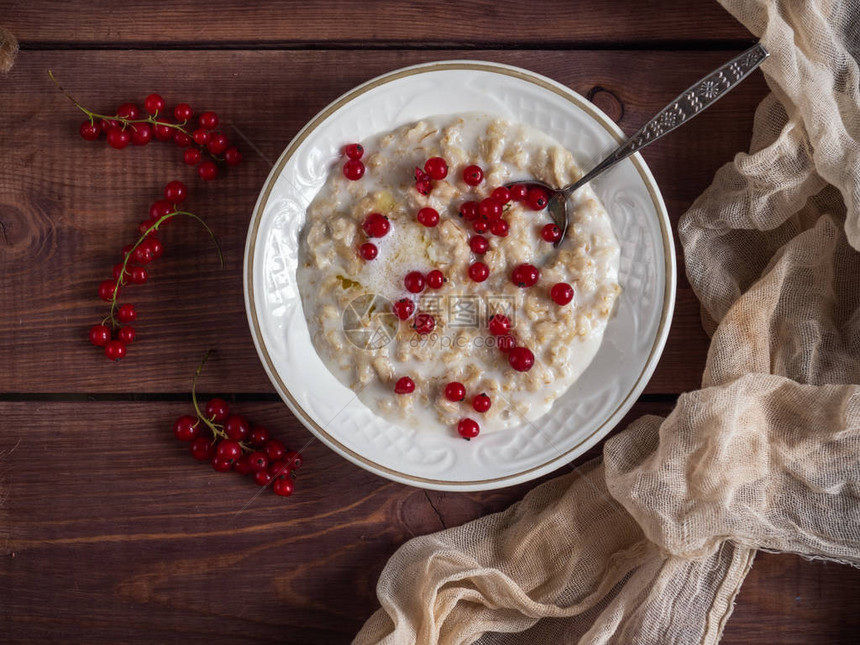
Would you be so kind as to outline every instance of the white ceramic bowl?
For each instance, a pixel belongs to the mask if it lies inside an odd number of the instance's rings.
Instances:
[[[654,370],[668,334],[675,296],[675,257],[669,220],[658,187],[640,155],[634,155],[595,181],[594,188],[608,211],[621,248],[620,281],[623,290],[596,357],[580,379],[537,422],[464,441],[457,436],[401,428],[374,414],[328,371],[312,345],[296,281],[299,232],[304,224],[306,209],[339,160],[341,146],[428,116],[480,111],[535,126],[572,151],[579,165],[586,171],[625,137],[610,119],[580,95],[547,78],[519,68],[480,61],[432,62],[395,71],[356,87],[325,108],[301,130],[278,159],[259,196],[250,225],[246,246],[244,277],[246,305],[252,335],[264,367],[281,397],[300,421],[325,444],[359,466],[396,481],[425,488],[465,491],[503,487],[536,478],[576,458],[608,433],[635,402]]]

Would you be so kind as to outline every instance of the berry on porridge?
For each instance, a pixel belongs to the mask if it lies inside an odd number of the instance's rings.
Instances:
[[[346,142],[327,181],[309,207],[301,238],[297,278],[314,348],[330,370],[372,410],[399,425],[469,439],[538,419],[583,373],[597,351],[621,289],[618,283],[619,248],[608,215],[589,185],[569,198],[570,226],[563,242],[547,211],[548,193],[534,182],[563,186],[582,176],[570,152],[538,130],[483,114],[427,118],[362,141]],[[356,334],[354,317],[347,321],[347,314],[362,317]]]

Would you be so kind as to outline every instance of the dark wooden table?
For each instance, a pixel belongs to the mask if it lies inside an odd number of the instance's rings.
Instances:
[[[12,73],[0,79],[0,438],[3,510],[0,519],[0,628],[5,642],[237,642],[346,643],[377,606],[373,586],[388,557],[408,539],[503,509],[538,483],[485,493],[447,494],[401,486],[362,471],[314,441],[308,448],[296,494],[288,500],[264,493],[245,506],[257,489],[252,483],[196,464],[172,436],[172,420],[189,410],[191,376],[206,348],[217,348],[199,384],[203,394],[224,394],[236,408],[295,446],[310,436],[275,396],[254,351],[243,308],[241,265],[247,222],[270,165],[301,126],[333,98],[373,76],[409,64],[438,59],[473,58],[515,64],[552,77],[593,100],[630,133],[681,89],[752,43],[752,37],[714,2],[544,2],[554,18],[541,17],[532,4],[504,0],[471,2],[227,2],[114,3],[99,9],[86,2],[18,2],[0,1],[0,23],[18,36],[23,47]],[[842,565],[806,562],[794,556],[760,554],[725,632],[725,643],[854,643],[860,626],[860,574]],[[222,179],[206,184],[179,162],[176,147],[161,144],[119,151],[83,141],[76,132],[82,117],[48,80],[49,68],[86,106],[106,111],[157,90],[172,104],[182,101],[220,113],[231,136],[241,130],[246,163]],[[113,365],[86,341],[87,331],[105,312],[95,293],[164,184],[175,177],[188,181],[194,210],[207,218],[225,247],[226,267],[222,270],[198,228],[178,223],[163,235],[167,253],[153,268],[151,283],[134,291],[139,338],[124,361]],[[643,153],[662,188],[674,224],[717,169],[748,146],[755,107],[768,90],[758,73],[703,116]],[[682,271],[672,331],[658,370],[626,421],[644,413],[668,413],[679,393],[697,388],[709,344],[699,322],[698,305]]]

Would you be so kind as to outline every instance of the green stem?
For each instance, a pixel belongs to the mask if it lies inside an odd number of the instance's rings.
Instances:
[[[213,434],[213,438],[228,439],[228,436],[221,425],[215,423],[204,415],[199,406],[196,394],[196,387],[198,379],[202,372],[204,366],[210,356],[214,350],[210,349],[206,353],[196,369],[192,384],[192,401],[197,418],[203,421]],[[243,452],[253,452],[253,448],[242,442],[238,442]]]
[[[51,70],[48,70],[49,77],[63,94],[80,110],[87,115],[92,124],[96,118],[109,121],[113,120],[122,123],[124,129],[136,123],[149,123],[155,125],[161,125],[178,130],[191,137],[191,133],[184,129],[187,122],[183,121],[180,125],[158,120],[157,115],[153,116],[151,115],[141,119],[130,119],[116,115],[108,115],[92,112],[83,106],[67,91],[61,86],[54,76]]]
[[[211,228],[207,225],[205,221],[195,214],[187,211],[174,211],[162,216],[142,234],[123,259],[122,268],[116,280],[115,287],[111,300],[111,306],[109,314],[105,319],[104,322],[110,321],[112,328],[116,328],[119,325],[115,318],[115,313],[117,305],[118,294],[121,287],[126,276],[126,270],[129,262],[134,252],[148,237],[151,234],[158,231],[159,227],[166,221],[178,215],[185,215],[199,222],[205,229],[215,244],[218,255],[221,268],[224,268],[224,263],[223,254],[220,245]]]

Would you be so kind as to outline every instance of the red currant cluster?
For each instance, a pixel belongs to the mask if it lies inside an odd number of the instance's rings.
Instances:
[[[536,212],[547,208],[549,196],[544,188],[535,184],[519,183],[509,187],[497,186],[485,199],[464,201],[458,208],[459,214],[475,233],[468,241],[473,256],[483,256],[492,248],[486,233],[503,238],[509,236],[510,226],[504,215],[514,201]],[[488,331],[495,337],[498,349],[506,355],[510,368],[526,373],[534,366],[535,358],[531,349],[519,345],[511,330],[510,320],[502,314],[495,314],[488,319]],[[394,302],[393,311],[398,320],[406,321],[414,316],[411,326],[419,334],[430,334],[437,326],[432,314],[416,311],[416,303],[408,296]],[[436,182],[444,180],[449,172],[447,163],[442,157],[431,157],[425,163],[423,168],[415,167],[415,189],[423,195],[429,195]],[[447,279],[441,270],[432,270],[425,275],[419,271],[411,271],[404,276],[404,287],[409,294],[419,294],[427,288],[441,289]],[[348,179],[356,181],[364,177],[365,167],[360,160],[364,152],[361,144],[350,144],[343,149],[348,160],[342,169]],[[368,238],[375,240],[385,237],[391,229],[391,222],[383,213],[373,212],[365,218],[362,227]],[[523,289],[534,287],[540,281],[540,270],[533,265],[524,263],[514,267],[510,277],[512,283]],[[574,290],[569,283],[557,283],[551,287],[549,295],[558,306],[565,306],[574,299]],[[467,268],[468,279],[478,283],[486,281],[490,275],[490,267],[476,257]],[[417,222],[428,228],[439,226],[440,213],[432,207],[422,207],[415,215]],[[476,187],[484,182],[484,170],[476,164],[463,169],[461,179],[467,186]],[[458,433],[465,438],[477,436],[480,428],[473,419],[463,418],[458,426]],[[540,230],[541,238],[550,244],[561,240],[561,229],[550,222]],[[380,251],[374,242],[369,240],[359,245],[359,253],[364,260],[371,261],[378,257]],[[394,388],[396,394],[406,395],[415,392],[415,382],[405,375],[396,381]],[[490,406],[489,396],[480,393],[472,403],[477,412],[485,412]],[[465,396],[465,389],[460,383],[450,383],[449,387],[459,386],[463,390],[458,402]]]
[[[242,153],[235,145],[231,145],[226,135],[215,130],[220,122],[217,114],[209,110],[199,114],[197,128],[192,125],[193,110],[188,103],[179,103],[172,109],[172,118],[166,115],[166,102],[159,94],[149,94],[144,101],[144,112],[134,103],[124,103],[118,107],[114,115],[99,114],[85,108],[57,84],[66,95],[88,118],[80,125],[79,133],[85,140],[94,141],[104,135],[108,144],[115,149],[124,149],[129,145],[144,146],[154,139],[163,142],[172,141],[183,150],[183,162],[197,168],[198,177],[207,181],[215,179],[219,173],[219,162],[233,167],[242,161]],[[51,73],[51,79],[56,81]]]
[[[231,413],[227,402],[219,398],[210,399],[205,406],[205,414],[201,413],[196,394],[196,382],[208,357],[207,353],[197,370],[192,387],[192,400],[197,416],[183,415],[176,419],[173,426],[174,435],[181,441],[188,442],[191,454],[196,460],[210,462],[214,470],[221,472],[234,471],[242,475],[251,475],[259,486],[271,486],[278,496],[290,496],[293,492],[296,473],[303,465],[303,456],[298,452],[289,450],[281,441],[271,438],[269,431],[262,426],[252,426],[244,416]]]
[[[108,359],[118,361],[126,356],[127,348],[136,338],[136,330],[129,324],[137,319],[137,313],[133,304],[118,305],[119,295],[125,286],[145,284],[150,277],[146,266],[163,255],[164,247],[156,235],[160,228],[178,215],[187,216],[199,222],[206,230],[214,241],[223,265],[223,258],[217,241],[208,225],[195,214],[179,209],[187,196],[186,186],[181,181],[171,181],[165,186],[164,197],[151,205],[148,218],[138,225],[140,235],[136,243],[123,248],[123,261],[113,266],[113,279],[101,281],[98,288],[98,296],[111,305],[109,313],[101,323],[90,328],[89,337],[92,344],[103,348]]]

